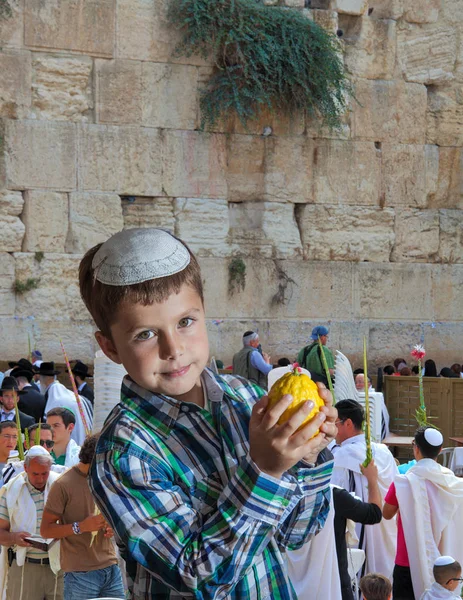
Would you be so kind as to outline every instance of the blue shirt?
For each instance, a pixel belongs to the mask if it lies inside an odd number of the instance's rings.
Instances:
[[[266,375],[273,369],[273,365],[267,364],[258,350],[254,350],[251,354],[250,361],[253,367],[257,369],[262,373]]]

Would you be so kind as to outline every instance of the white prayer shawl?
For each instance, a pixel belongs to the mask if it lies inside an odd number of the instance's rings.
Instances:
[[[460,596],[455,595],[455,592],[450,591],[446,589],[442,586],[436,582],[434,582],[431,587],[431,588],[424,592],[420,599],[421,600],[460,600]]]
[[[298,598],[314,600],[342,600],[334,531],[334,506],[331,488],[330,510],[323,529],[309,542],[297,550],[292,550],[287,552],[288,575]]]
[[[37,518],[36,507],[26,484],[27,480],[27,473],[21,473],[7,484],[0,490],[0,497],[6,496],[10,525],[10,531],[15,532],[22,531],[26,531],[32,534],[36,533]],[[50,567],[55,575],[60,571],[60,543],[56,542],[52,547],[48,553],[50,563]],[[7,551],[3,547],[0,558],[0,589],[6,590],[6,585],[8,572]],[[16,546],[16,561],[18,566],[23,566],[25,563],[27,548]],[[51,471],[44,492],[44,505],[47,499],[50,488],[53,483],[60,475]]]
[[[72,411],[76,419],[76,423],[71,435],[71,438],[81,447],[86,436],[85,430],[74,393],[68,389],[58,381],[56,380],[47,388],[48,398],[45,410],[45,414],[55,408],[67,408]],[[90,402],[79,395],[89,429],[91,430],[93,425],[93,416]]]
[[[433,582],[432,570],[435,560],[442,555],[448,555],[463,564],[463,480],[455,476],[450,470],[439,465],[436,461],[429,459],[422,459],[404,475],[397,475],[395,479],[396,492],[410,564],[411,575],[415,597],[420,598],[426,588],[430,588]]]
[[[334,450],[334,467],[331,481],[333,485],[337,485],[355,493],[363,502],[368,502],[368,486],[366,478],[361,474],[360,464],[364,462],[366,455],[366,449],[365,438],[363,434],[348,439]],[[366,573],[371,572],[380,573],[391,579],[394,566],[397,540],[397,529],[396,518],[389,520],[383,519],[380,523],[373,525],[364,525],[364,539],[363,548],[366,554]],[[383,444],[372,443],[372,452],[378,471],[378,484],[383,500],[398,471],[394,458],[388,448]],[[362,525],[357,524],[357,533],[359,537]]]

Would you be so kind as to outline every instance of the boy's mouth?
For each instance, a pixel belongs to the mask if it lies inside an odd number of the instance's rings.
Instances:
[[[183,376],[189,371],[190,367],[190,365],[187,366],[180,369],[168,372],[163,373],[164,376],[170,378],[175,378]]]

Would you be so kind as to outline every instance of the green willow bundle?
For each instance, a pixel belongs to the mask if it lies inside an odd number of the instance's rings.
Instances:
[[[24,459],[24,452],[23,441],[22,437],[20,419],[18,405],[18,400],[17,396],[16,391],[13,390],[14,397],[15,413],[16,426],[17,430],[18,438],[17,444],[18,449],[19,459],[23,461]]]
[[[244,126],[265,108],[275,111],[301,111],[331,128],[338,128],[347,105],[347,96],[353,92],[343,64],[339,40],[300,11],[263,5],[259,0],[171,0],[170,21],[183,32],[183,40],[177,48],[177,56],[197,54],[213,57],[217,67],[202,92],[201,101],[202,126],[211,126],[235,112]]]
[[[366,339],[364,336],[364,350],[363,354],[364,370],[364,381],[365,403],[365,431],[366,453],[366,460],[362,463],[364,467],[368,466],[373,458],[371,440],[371,428],[370,413],[369,390],[368,374],[367,363],[367,354]]]

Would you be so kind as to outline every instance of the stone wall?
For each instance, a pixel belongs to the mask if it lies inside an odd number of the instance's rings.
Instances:
[[[356,94],[340,132],[333,134],[297,115],[264,115],[246,130],[234,119],[209,131],[199,131],[198,96],[202,83],[211,72],[211,63],[196,57],[172,58],[179,35],[166,24],[167,0],[10,0],[12,16],[0,22],[0,318],[3,333],[0,360],[25,355],[28,335],[49,359],[60,359],[60,338],[71,356],[91,361],[94,349],[92,324],[78,295],[77,267],[83,252],[123,227],[162,226],[185,239],[200,258],[204,272],[212,354],[227,361],[238,348],[243,330],[258,327],[265,347],[275,356],[293,356],[306,341],[313,324],[330,323],[330,344],[358,360],[364,334],[369,340],[371,360],[378,364],[407,354],[412,344],[424,340],[430,355],[442,365],[462,360],[463,232],[463,4],[461,0],[316,0],[286,0],[286,5],[342,35],[345,61],[354,78]],[[240,256],[246,265],[246,288],[229,296],[230,261]],[[26,283],[31,278],[38,286],[22,294],[13,292],[15,282]]]

